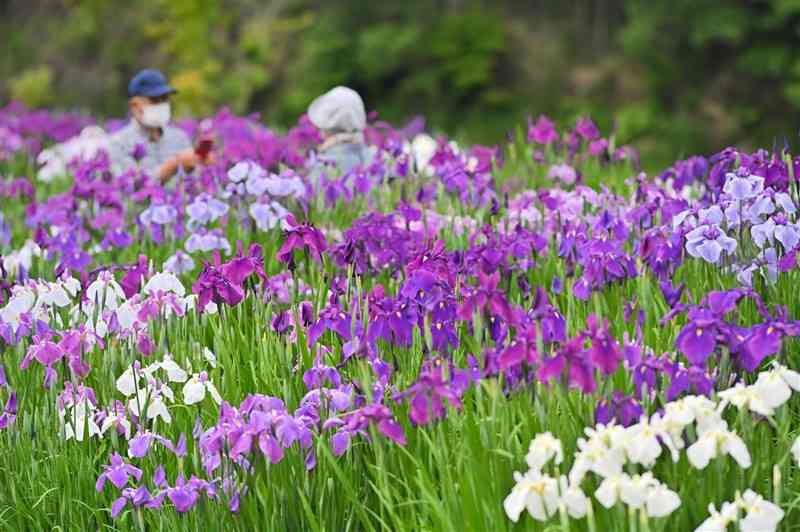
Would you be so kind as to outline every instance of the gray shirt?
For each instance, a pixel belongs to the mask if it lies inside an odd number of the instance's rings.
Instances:
[[[151,141],[146,131],[134,120],[130,120],[128,124],[118,131],[111,135],[109,143],[109,154],[112,170],[119,173],[137,167],[137,161],[133,158],[133,152],[137,145],[141,144],[144,149],[144,156],[138,163],[139,167],[146,172],[152,174],[165,162],[176,155],[180,151],[192,147],[190,139],[184,131],[176,127],[168,125],[163,129],[162,134],[156,141]]]
[[[370,150],[366,145],[357,143],[343,143],[334,145],[318,154],[319,160],[325,162],[332,163],[344,174],[348,172],[357,166],[367,165],[372,158],[372,154]]]

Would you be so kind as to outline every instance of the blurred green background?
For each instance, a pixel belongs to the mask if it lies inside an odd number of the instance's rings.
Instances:
[[[693,153],[710,153],[734,142],[747,148],[798,143],[800,105],[800,0],[746,1],[677,0],[516,1],[408,0],[402,2],[278,0],[0,0],[0,102],[17,99],[30,105],[89,111],[105,116],[123,115],[127,79],[146,65],[163,69],[181,91],[175,102],[179,114],[207,114],[224,105],[239,113],[258,111],[266,123],[279,128],[291,125],[316,95],[339,83],[360,90],[369,109],[377,110],[382,118],[395,122],[423,113],[432,127],[467,141],[496,143],[528,116],[546,112],[563,123],[581,114],[592,115],[605,131],[614,130],[621,142],[636,142],[650,168]]]

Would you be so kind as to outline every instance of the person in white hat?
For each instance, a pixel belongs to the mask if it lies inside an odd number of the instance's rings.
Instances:
[[[346,87],[338,86],[313,100],[308,109],[308,116],[313,125],[322,132],[323,140],[317,151],[318,159],[327,166],[335,166],[343,174],[358,166],[367,164],[371,158],[371,153],[365,143],[363,132],[366,126],[366,114],[364,104],[358,92]]]

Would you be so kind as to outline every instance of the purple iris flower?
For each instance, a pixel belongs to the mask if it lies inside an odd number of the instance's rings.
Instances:
[[[753,261],[749,266],[742,268],[735,264],[734,269],[738,270],[737,276],[737,280],[747,287],[752,287],[753,283],[752,277],[755,272],[760,272],[769,282],[774,283],[777,279],[780,265],[776,249],[772,246],[763,250]]]
[[[395,214],[384,215],[379,213],[370,213],[355,220],[349,229],[344,232],[343,242],[332,249],[333,258],[339,266],[354,265],[356,273],[379,272],[385,269],[398,269],[403,267],[419,249],[419,236],[408,229],[408,222],[401,224],[401,219]]]
[[[413,330],[417,323],[419,318],[416,305],[401,298],[394,299],[388,298],[383,298],[381,289],[380,294],[372,293],[370,301],[370,320],[367,337],[369,341],[373,343],[379,338],[404,346],[410,345],[413,338]]]
[[[349,341],[355,336],[359,336],[362,331],[362,322],[359,320],[355,320],[355,332],[353,329],[353,320],[351,315],[345,312],[337,305],[330,305],[321,310],[318,321],[310,327],[308,333],[308,338],[309,346],[314,345],[319,338],[324,332],[329,330],[337,333],[344,341]]]
[[[427,247],[419,252],[409,260],[405,267],[406,277],[411,279],[417,271],[425,271],[433,277],[432,281],[437,280],[447,286],[455,286],[455,270],[458,266],[455,254],[451,259],[447,252],[443,241],[437,239],[432,246]],[[412,290],[412,296],[417,292]],[[405,297],[409,297],[407,293]]]
[[[674,163],[672,167],[668,169],[659,176],[662,181],[666,181],[671,178],[673,182],[672,186],[674,190],[681,191],[685,186],[690,185],[697,180],[702,179],[708,170],[708,162],[704,157],[694,156],[685,160],[681,160]]]
[[[710,375],[702,368],[694,366],[687,368],[680,363],[664,365],[670,378],[670,386],[666,393],[666,401],[673,401],[685,393],[700,395],[710,396],[714,385],[714,378]]]
[[[704,366],[707,358],[712,354],[716,347],[718,330],[722,321],[710,311],[703,309],[692,309],[687,316],[690,320],[679,333],[676,339],[676,345],[680,351],[684,353],[692,364],[696,366]]]
[[[399,292],[402,296],[411,300],[427,310],[432,310],[445,296],[449,289],[434,272],[426,269],[421,269],[415,271],[405,282]]]
[[[625,427],[629,426],[637,422],[643,413],[643,409],[635,399],[615,390],[610,398],[605,399],[598,404],[595,411],[595,423],[600,424],[607,425],[613,421]]]
[[[668,307],[672,308],[678,304],[685,289],[685,283],[680,283],[677,287],[673,287],[672,282],[669,280],[659,281],[659,287],[662,294]]]
[[[537,371],[537,376],[540,381],[547,383],[552,380],[561,378],[565,368],[567,372],[567,381],[570,386],[579,388],[585,393],[590,394],[594,392],[597,386],[594,375],[594,369],[587,350],[583,346],[585,340],[581,335],[569,340],[552,356],[543,360]]]
[[[341,385],[341,378],[337,369],[323,364],[322,363],[320,355],[316,356],[313,366],[303,374],[303,382],[308,390],[313,390],[321,388],[327,384],[332,388],[339,388]]]
[[[271,320],[271,324],[272,330],[276,332],[279,335],[283,335],[292,330],[293,328],[293,320],[291,312],[289,310],[285,310],[276,313]]]
[[[558,308],[551,304],[546,293],[541,287],[537,287],[532,305],[532,309],[527,313],[530,318],[539,322],[539,329],[542,335],[542,341],[546,344],[550,344],[556,342],[563,342],[567,339],[566,332],[566,321],[563,315],[559,312]]]
[[[228,204],[221,201],[206,194],[201,194],[195,198],[193,202],[186,207],[186,211],[189,217],[189,228],[205,225],[214,221],[227,213],[229,209]]]
[[[663,375],[665,374],[666,368],[669,361],[666,355],[658,357],[651,353],[650,355],[643,357],[636,363],[630,365],[637,397],[642,400],[646,392],[648,396],[654,396],[660,389],[659,385]]]
[[[264,269],[263,251],[259,244],[252,244],[246,255],[241,248],[240,242],[237,255],[232,259],[221,265],[220,269],[223,275],[231,282],[242,287],[249,277],[254,274],[263,281],[266,282],[267,278]]]
[[[486,309],[489,315],[501,318],[508,324],[514,324],[514,315],[511,307],[507,300],[503,291],[497,288],[500,280],[500,273],[496,271],[490,275],[484,274],[480,269],[478,273],[479,285],[471,294],[467,296],[459,309],[458,314],[459,319],[467,321],[471,321],[475,312],[482,312]]]
[[[172,441],[165,437],[151,432],[141,432],[129,440],[129,456],[136,458],[144,458],[150,451],[152,442],[157,441],[174,454],[179,457],[187,455],[185,434],[181,434],[177,443],[173,445]]]
[[[409,416],[414,425],[425,425],[431,422],[445,417],[447,405],[459,411],[462,407],[461,398],[470,382],[469,372],[450,365],[449,369],[445,373],[446,363],[440,358],[435,358],[424,363],[418,379],[412,386],[395,396],[395,400],[408,399],[410,407]]]
[[[146,155],[147,151],[145,145],[141,143],[137,143],[131,153],[131,157],[137,162],[141,161]]]
[[[119,454],[115,453],[111,457],[110,464],[106,466],[104,472],[100,474],[96,482],[96,491],[101,492],[105,485],[106,480],[109,480],[116,488],[120,490],[126,486],[131,478],[138,482],[142,476],[142,470],[126,463]]]
[[[209,488],[208,483],[194,476],[194,475],[187,481],[181,472],[179,473],[174,486],[168,487],[165,491],[167,496],[174,506],[178,513],[183,513],[187,512],[193,508],[197,502],[202,491]]]
[[[160,205],[154,205],[144,210],[139,217],[141,223],[146,226],[153,224],[158,225],[167,225],[175,221],[177,217],[177,210],[171,205],[162,204]]]
[[[126,297],[129,298],[138,293],[141,287],[143,279],[149,275],[148,260],[147,255],[140,255],[136,264],[128,267],[126,273],[119,283]]]
[[[406,440],[403,428],[394,418],[388,407],[379,403],[373,403],[362,407],[339,418],[331,418],[322,425],[324,430],[336,428],[338,432],[331,438],[332,451],[335,456],[340,456],[346,452],[354,435],[360,435],[369,440],[370,436],[368,430],[369,426],[373,425],[377,428],[378,432],[399,445],[405,446]]]
[[[309,223],[297,224],[292,216],[290,215],[286,218],[289,228],[286,233],[286,239],[277,254],[278,260],[282,262],[289,262],[295,249],[307,249],[316,260],[321,260],[321,255],[327,248],[327,243],[325,238],[321,231],[312,226]]]
[[[766,322],[753,326],[746,337],[742,342],[741,356],[739,360],[741,364],[747,371],[754,372],[765,358],[778,354],[782,347],[783,338],[800,336],[800,322],[788,319],[788,312],[784,308],[779,310],[775,318],[769,318]]]
[[[15,391],[11,391],[7,400],[2,409],[2,414],[0,414],[0,430],[4,430],[10,426],[15,422],[17,413],[17,396]]]
[[[581,278],[573,286],[573,294],[580,299],[584,300],[588,299],[593,291],[601,290],[608,284],[636,277],[637,273],[635,262],[624,250],[623,241],[605,236],[601,237],[597,235],[593,238],[585,241],[578,246],[578,260],[584,268]]]
[[[224,303],[230,306],[236,306],[244,297],[244,292],[241,286],[234,283],[226,277],[219,267],[212,264],[206,263],[203,270],[199,275],[192,287],[193,292],[198,295],[198,307],[203,310],[208,303],[212,301],[216,304]]]
[[[436,321],[431,324],[431,336],[432,346],[434,350],[444,353],[452,349],[457,348],[459,344],[454,321]]]
[[[590,315],[587,319],[587,328],[584,334],[586,338],[590,341],[591,345],[588,351],[589,358],[593,365],[598,368],[606,375],[612,375],[617,369],[622,359],[623,354],[618,343],[610,334],[608,328],[608,321],[606,320],[601,324],[595,315]]]
[[[521,366],[523,363],[535,368],[539,365],[540,357],[536,344],[537,332],[536,324],[520,327],[514,340],[500,352],[498,359],[499,370],[504,371]]]
[[[557,180],[566,185],[570,185],[575,184],[579,177],[578,173],[573,167],[568,164],[555,164],[550,167],[547,176],[549,180]]]

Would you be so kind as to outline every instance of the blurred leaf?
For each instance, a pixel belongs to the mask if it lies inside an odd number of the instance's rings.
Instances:
[[[10,93],[13,100],[21,101],[27,105],[32,107],[48,105],[53,102],[55,94],[53,87],[53,73],[49,66],[41,65],[26,70],[22,72],[17,76],[9,81]]]

